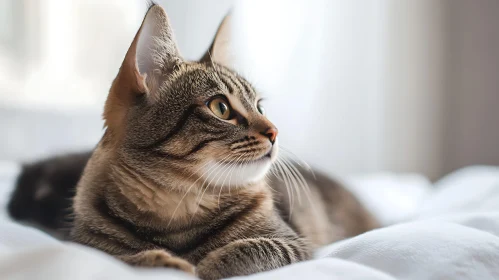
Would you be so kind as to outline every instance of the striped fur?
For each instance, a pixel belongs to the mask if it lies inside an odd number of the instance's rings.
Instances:
[[[216,279],[265,271],[308,259],[315,247],[365,231],[376,225],[370,216],[354,198],[339,185],[322,176],[316,179],[306,170],[301,170],[311,188],[311,200],[297,205],[292,202],[289,187],[284,180],[268,173],[271,164],[275,162],[278,152],[277,129],[257,108],[259,95],[249,82],[226,66],[217,56],[190,63],[179,56],[165,12],[158,6],[152,5],[127,54],[109,93],[104,112],[107,127],[106,132],[91,156],[76,189],[74,201],[74,224],[71,231],[72,240],[104,251],[132,265],[170,267],[196,274],[204,279]],[[225,120],[216,117],[207,105],[213,98],[225,98],[232,109],[231,119]],[[221,54],[217,49],[217,37],[210,50],[212,54]]]

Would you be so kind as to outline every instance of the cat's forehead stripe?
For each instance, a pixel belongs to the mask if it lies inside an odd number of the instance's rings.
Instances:
[[[221,69],[218,73],[223,82],[228,83],[230,84],[233,90],[231,93],[233,93],[237,90],[239,92],[241,92],[243,89],[240,83],[237,82],[237,77],[230,72],[225,69]]]
[[[244,94],[245,90],[242,84],[239,80],[238,77],[232,74],[232,75],[229,76],[229,77],[233,82],[236,86],[238,90],[239,93]]]
[[[255,93],[250,84],[241,77],[235,73],[222,68],[218,73],[220,78],[227,85],[229,83],[233,91],[231,91],[231,94],[237,95],[242,106],[248,111],[253,111],[253,104],[255,100]]]
[[[219,75],[219,78],[224,85],[225,85],[228,90],[228,91],[230,94],[234,94],[235,92],[236,86],[228,77],[227,79],[226,75],[221,74],[223,75]]]
[[[256,93],[250,84],[250,83],[243,79],[240,79],[247,93],[251,93],[249,94],[254,98],[256,97]]]
[[[250,107],[254,107],[253,106],[252,104],[255,102],[256,98],[256,93],[250,83],[240,76],[237,75],[236,78],[237,80],[241,85],[243,89],[241,92],[241,93]]]

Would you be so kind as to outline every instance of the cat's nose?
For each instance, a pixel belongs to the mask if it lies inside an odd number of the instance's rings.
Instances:
[[[275,141],[277,136],[278,132],[277,128],[273,127],[272,127],[270,128],[269,128],[263,132],[261,132],[261,134],[267,137],[273,145]]]

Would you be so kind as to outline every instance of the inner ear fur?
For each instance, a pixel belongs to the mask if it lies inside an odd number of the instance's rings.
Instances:
[[[163,8],[154,4],[148,10],[141,25],[130,46],[126,54],[117,76],[113,82],[106,101],[103,116],[108,132],[107,134],[116,139],[119,139],[124,129],[124,121],[129,108],[133,106],[139,96],[144,96],[149,100],[154,101],[162,79],[172,71],[176,65],[180,64],[183,60],[180,55],[178,49],[167,15]]]

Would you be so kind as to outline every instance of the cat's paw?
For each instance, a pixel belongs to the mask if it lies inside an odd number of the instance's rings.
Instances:
[[[245,241],[235,241],[223,247],[211,252],[202,260],[198,264],[196,269],[198,277],[204,280],[212,280],[252,274],[259,271],[254,264],[254,258],[253,254],[258,254],[251,248],[251,244]]]
[[[224,278],[232,276],[233,275],[226,275],[226,273],[224,273],[223,267],[219,267],[216,263],[206,261],[201,263],[201,266],[198,266],[197,271],[197,275],[200,279],[207,280],[215,280]]]
[[[299,239],[269,238],[248,238],[234,241],[226,245],[211,252],[197,264],[197,274],[201,279],[210,280],[226,278],[236,276],[242,276],[274,269],[308,258],[307,248],[299,243]]]
[[[145,260],[148,266],[155,267],[166,267],[178,269],[191,274],[195,274],[195,267],[191,264],[185,260],[181,258],[173,256],[170,254],[162,250],[152,250],[147,252],[145,256]]]
[[[163,250],[148,250],[131,256],[121,257],[121,259],[128,263],[136,266],[147,267],[165,267],[177,269],[193,275],[195,275],[195,266],[191,264],[187,261],[181,258],[173,256],[167,252]]]

